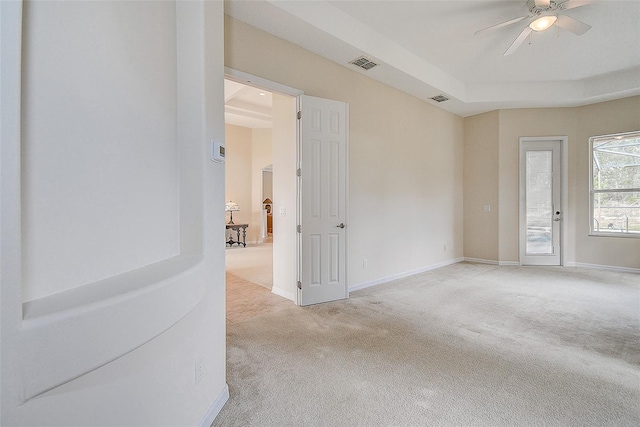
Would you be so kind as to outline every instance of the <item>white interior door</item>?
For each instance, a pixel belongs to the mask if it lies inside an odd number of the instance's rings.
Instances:
[[[520,262],[524,265],[561,265],[561,227],[562,223],[561,192],[561,140],[530,140],[521,142],[520,151]]]
[[[298,301],[301,306],[348,298],[346,267],[347,232],[347,178],[348,108],[347,103],[302,95],[300,126],[301,133],[299,155],[299,196],[300,200],[299,231],[299,266]]]

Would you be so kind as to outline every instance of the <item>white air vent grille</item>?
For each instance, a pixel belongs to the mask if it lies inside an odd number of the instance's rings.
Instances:
[[[374,67],[378,65],[378,64],[363,56],[359,56],[361,57],[349,62],[352,64],[365,70],[369,70]]]
[[[431,99],[439,103],[442,102],[449,100],[449,99],[447,96],[443,95],[438,95],[431,98]]]

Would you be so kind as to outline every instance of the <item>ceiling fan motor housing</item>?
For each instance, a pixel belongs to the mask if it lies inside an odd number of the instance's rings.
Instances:
[[[531,14],[537,15],[541,14],[545,12],[553,12],[559,9],[559,4],[553,0],[549,1],[544,1],[528,0],[527,5]]]

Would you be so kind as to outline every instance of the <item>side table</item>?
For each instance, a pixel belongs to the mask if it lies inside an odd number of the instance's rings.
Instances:
[[[243,247],[246,247],[246,228],[250,225],[246,224],[226,224],[226,230],[235,230],[237,239],[235,240],[232,232],[228,241],[227,239],[226,244],[228,244],[232,247],[234,244],[243,245]],[[242,232],[242,241],[241,238],[241,230]]]

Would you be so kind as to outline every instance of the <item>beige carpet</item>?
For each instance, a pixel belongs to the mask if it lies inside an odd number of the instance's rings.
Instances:
[[[293,307],[228,325],[228,380],[231,396],[213,426],[530,426],[537,425],[604,426],[640,426],[640,275],[565,268],[502,267],[462,263],[353,293],[351,299],[303,308]]]
[[[232,323],[245,321],[271,313],[290,308],[295,305],[293,302],[275,294],[265,287],[256,284],[229,273],[226,273],[226,317],[227,321]]]
[[[273,284],[272,249],[272,243],[265,243],[256,245],[248,245],[244,247],[239,246],[227,247],[225,252],[226,258],[226,272],[240,278],[267,288],[271,289]]]

